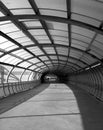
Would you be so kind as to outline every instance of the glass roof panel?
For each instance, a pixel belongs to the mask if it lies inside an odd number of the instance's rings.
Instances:
[[[29,3],[27,0],[1,0],[9,9],[22,8],[31,8],[30,4]]]
[[[24,36],[26,37],[21,37],[14,40],[20,43],[24,43],[28,41],[31,41],[28,37]]]
[[[73,14],[72,13],[71,18],[75,20],[85,22],[83,23],[88,23],[95,26],[99,27],[100,23],[100,21],[92,18],[81,15],[77,14]]]
[[[90,54],[92,52],[94,52],[95,57],[96,55],[97,54],[99,58],[103,57],[103,48],[101,49],[98,48],[94,46],[91,46]]]
[[[33,63],[34,64],[40,62],[40,60],[36,58],[31,58],[33,59],[27,60]]]
[[[28,21],[22,22],[29,28],[33,28],[34,26],[34,28],[38,27],[42,27],[41,23],[39,22],[41,21],[34,20],[30,20],[32,21]]]
[[[67,61],[67,57],[59,56],[59,60]]]
[[[45,68],[47,66],[43,65],[45,66],[41,66],[41,68]]]
[[[49,56],[52,60],[57,59],[57,56]]]
[[[56,53],[53,47],[43,47],[43,48],[47,54],[56,54]]]
[[[93,42],[93,46],[94,46],[103,50],[103,44],[102,41],[101,42],[95,41]],[[100,39],[98,39],[99,41]],[[102,40],[102,39],[101,40]]]
[[[66,62],[64,61],[59,61],[60,64],[65,65]]]
[[[103,10],[103,4],[100,4],[102,3],[96,0],[77,0],[79,1],[75,0],[72,0],[72,12],[74,12],[88,16],[101,20],[103,20],[103,14],[102,16],[103,12],[102,14]]]
[[[44,7],[51,9],[61,10],[66,11],[66,0],[51,0],[53,1],[49,0],[42,0],[44,1],[40,0],[35,0],[36,4],[37,4],[38,8],[46,8]]]
[[[21,61],[21,60],[15,57],[8,54],[0,58],[0,62],[9,63],[10,64],[14,64],[14,65],[19,62]]]
[[[52,36],[53,40],[56,41],[54,40],[58,41],[59,39],[59,41],[68,42],[69,44],[69,40],[68,37],[55,36]]]
[[[73,39],[71,40],[72,44],[74,44],[78,46],[82,46],[86,48],[87,48],[89,44],[86,43],[75,39]]]
[[[13,9],[9,10],[15,15],[19,15],[28,14],[35,14],[33,10],[31,9],[26,8],[28,9],[26,9],[21,8],[17,9]]]
[[[37,41],[42,40],[49,40],[49,37],[46,35],[41,35],[39,36],[34,36],[36,40],[39,40]]]
[[[35,65],[40,66],[44,65],[44,63],[38,63]]]
[[[79,58],[81,57],[83,53],[79,51],[71,49],[70,52],[70,56],[75,56]]]
[[[46,23],[48,26],[49,24],[48,29],[50,25],[50,29],[60,30],[64,31],[68,31],[68,25],[64,23],[54,22],[52,22],[46,21]]]
[[[9,41],[2,43],[0,43],[0,48],[6,50],[4,51],[9,51],[18,47],[18,46],[13,43]]]
[[[67,56],[68,54],[68,48],[64,47],[66,48],[62,47],[56,47],[58,54],[65,55]]]
[[[41,9],[40,8],[40,13],[43,15],[55,16],[67,18],[67,13],[63,11],[53,10]]]
[[[38,35],[36,36],[41,35],[46,35],[46,33],[44,29],[36,29],[32,30],[29,30],[30,33],[35,36]]]
[[[45,64],[51,64],[51,61],[45,61]]]
[[[13,32],[19,30],[13,23],[7,23],[9,24],[0,25],[0,30],[5,33],[8,33]]]
[[[31,64],[25,61],[25,62],[20,63],[18,66],[27,68],[27,66],[28,68]]]
[[[43,40],[39,40],[37,41],[41,44],[51,44],[51,41],[48,39],[41,39]]]
[[[86,49],[87,48],[82,45],[78,44],[76,44],[72,43],[71,46],[72,47],[74,47],[85,51]]]
[[[33,56],[29,54],[29,53],[22,49],[21,49],[13,52],[11,53],[15,54],[17,56],[18,56],[25,59]]]
[[[78,61],[71,58],[68,58],[68,62],[75,63]]]
[[[22,61],[21,59],[15,58],[14,58],[11,63],[14,65],[15,65]]]
[[[26,46],[35,44],[35,43],[31,41],[28,41],[20,43],[21,45]]]
[[[101,59],[103,58],[103,55],[101,55],[98,53],[92,50],[91,49],[90,53]]]
[[[85,54],[82,58],[83,61],[87,61],[87,63],[91,64],[97,61],[97,60],[87,54]]]
[[[58,63],[58,60],[52,60],[53,63]]]
[[[52,35],[56,35],[61,36],[68,37],[68,32],[66,31],[59,30],[55,30],[49,29],[50,34]]]
[[[39,67],[34,69],[36,71],[38,71],[42,68]]]
[[[54,43],[57,44],[69,46],[69,42],[59,41],[61,40],[55,40]]]
[[[43,56],[39,57],[39,58],[44,61],[45,60],[49,60],[47,56]]]
[[[94,32],[84,28],[72,25],[71,28],[72,26],[72,32],[74,32],[80,34],[81,34],[88,37],[93,38],[93,37],[95,33]]]
[[[92,39],[81,35],[75,34],[77,33],[72,33],[71,36],[73,39],[77,39],[81,41],[83,41],[87,43],[90,43]]]
[[[40,48],[36,46],[34,47],[29,47],[28,50],[29,50],[36,55],[43,55],[45,53],[43,53],[41,49],[40,51]]]
[[[38,67],[35,65],[31,66],[29,69],[33,70]]]
[[[103,35],[98,34],[95,40],[100,42],[103,43]]]
[[[7,39],[1,36],[0,37],[0,43],[2,43],[8,41]]]
[[[41,44],[45,44],[43,43],[47,44],[51,44],[51,41],[48,39],[41,39],[43,40],[39,40],[37,41]]]
[[[83,68],[85,68],[87,66],[81,62],[79,62],[76,64]]]
[[[19,31],[15,31],[8,34],[8,36],[9,36],[14,39],[17,38],[21,37],[25,37],[25,35],[22,31],[18,30]]]

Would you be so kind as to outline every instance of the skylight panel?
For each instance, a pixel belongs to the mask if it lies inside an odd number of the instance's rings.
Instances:
[[[32,30],[29,30],[30,33],[35,36],[36,35],[46,35],[46,33],[44,29],[36,29]]]
[[[65,55],[67,56],[68,54],[68,48],[64,47],[66,48],[62,47],[56,47],[58,54]]]
[[[47,21],[45,22],[49,25],[51,25],[51,27],[55,30],[69,31],[68,30],[68,25],[64,23],[55,22],[51,22]]]
[[[36,4],[37,4],[38,8],[44,8],[44,7],[52,9],[61,10],[66,11],[66,0],[51,0],[53,1],[49,0],[42,0],[44,1],[40,0],[35,0]]]
[[[29,69],[33,70],[38,67],[35,65],[31,66]]]
[[[44,9],[40,9],[40,13],[43,15],[56,16],[60,17],[67,18],[67,12],[66,11],[64,12],[65,11],[55,10],[50,10],[46,9],[48,10]]]
[[[40,60],[36,58],[35,58],[28,60],[34,64],[40,62]]]
[[[18,56],[25,59],[28,58],[32,57],[32,55],[25,51],[26,50],[21,49],[13,52],[11,53],[15,54],[17,56]]]
[[[35,65],[39,66],[43,66],[45,64],[43,63],[39,63]]]
[[[0,43],[2,43],[8,41],[7,39],[1,36],[0,37]]]
[[[57,59],[57,56],[48,56],[53,60]]]
[[[5,42],[0,44],[0,48],[6,50],[4,51],[9,51],[18,47],[18,46],[13,43],[9,41]]]
[[[48,57],[46,56],[43,56],[39,57],[40,59],[44,61],[44,60],[48,60]]]
[[[43,47],[43,48],[47,54],[56,54],[56,53],[53,47]]]
[[[45,61],[45,64],[51,64],[51,61]]]
[[[20,8],[31,8],[31,7],[28,1],[26,0],[1,0],[7,7],[7,8],[11,9]]]
[[[59,60],[67,61],[67,57],[59,56]]]
[[[25,14],[23,15],[27,14],[25,15],[30,14],[35,14],[33,10],[34,9],[30,9],[26,8],[28,9],[24,8],[26,9],[20,8],[22,9],[15,9],[13,10],[12,8],[11,12],[15,15],[22,15]]]
[[[74,32],[80,34],[81,34],[88,37],[93,38],[93,37],[95,33],[93,31],[80,27],[72,25],[71,28],[72,26],[72,32]]]
[[[14,64],[14,65],[19,62],[21,61],[21,60],[15,57],[8,54],[0,58],[0,62],[9,63],[10,64]]]
[[[25,37],[25,35],[22,31],[18,30],[19,31],[12,32],[7,35],[14,39],[22,37]]]
[[[0,30],[5,33],[8,33],[13,32],[19,30],[13,23],[7,23],[9,24],[5,24],[1,26],[0,24]]]
[[[37,41],[41,44],[51,44],[51,41],[48,39],[40,39]]]
[[[31,64],[25,61],[25,62],[20,63],[18,66],[27,68],[27,66],[28,68]]]
[[[43,53],[41,49],[40,51],[40,48],[36,46],[34,47],[29,47],[28,50],[29,50],[36,55],[43,55],[45,53]]]
[[[32,21],[27,21],[23,22],[28,28],[32,28],[35,27],[33,28],[42,27],[41,23],[39,21],[35,20],[30,20]]]

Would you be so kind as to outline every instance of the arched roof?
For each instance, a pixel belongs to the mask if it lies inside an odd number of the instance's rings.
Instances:
[[[103,53],[103,0],[1,0],[0,3],[0,64],[9,66],[13,67],[12,71],[15,67],[20,69],[29,70],[27,71],[42,73],[46,71],[52,71],[57,70],[64,73],[70,73],[79,71],[87,69],[88,67],[92,67],[98,65],[102,63]]]

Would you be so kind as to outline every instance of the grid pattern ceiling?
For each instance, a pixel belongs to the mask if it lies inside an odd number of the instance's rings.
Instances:
[[[1,0],[0,3],[0,64],[10,65],[10,66],[22,68],[33,71],[36,71],[41,73],[47,70],[56,70],[61,71],[66,73],[70,73],[91,67],[99,63],[102,63],[103,59],[103,22],[102,24],[103,18],[103,0]]]

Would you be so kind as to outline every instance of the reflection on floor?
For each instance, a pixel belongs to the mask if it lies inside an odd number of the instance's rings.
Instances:
[[[5,112],[0,115],[0,130],[101,130],[103,129],[103,122],[95,122],[95,119],[90,117],[90,121],[88,118],[88,122],[87,125],[89,125],[89,123],[92,123],[92,127],[91,124],[87,128],[85,123],[85,121],[89,116],[88,114],[86,115],[86,112],[89,111],[89,107],[85,106],[81,106],[82,104],[87,105],[84,102],[88,103],[88,106],[89,106],[89,101],[91,102],[93,99],[93,104],[91,105],[95,104],[96,108],[96,113],[103,110],[102,103],[100,103],[83,91],[79,89],[73,87],[73,88],[66,86],[68,85],[62,84],[51,84],[47,86],[48,85],[44,84],[38,88],[25,93],[25,98],[29,96],[28,101],[26,98],[25,102],[24,102]],[[15,96],[17,97],[12,96],[13,101],[17,99],[19,97]],[[96,123],[97,128],[95,129],[93,123]],[[21,96],[19,96],[20,100],[23,97],[21,93]],[[86,118],[82,115],[88,116],[87,118]],[[30,98],[29,94],[30,95],[34,96]],[[98,110],[98,105],[100,106]],[[83,108],[85,107],[85,109],[81,109]],[[79,98],[80,102],[78,100]],[[83,113],[84,110],[84,115]]]

